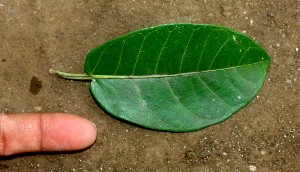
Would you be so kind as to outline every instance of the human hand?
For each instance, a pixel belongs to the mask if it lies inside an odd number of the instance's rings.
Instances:
[[[8,114],[0,115],[0,156],[6,156],[20,153],[31,152],[38,152],[69,151],[80,150],[90,146],[96,141],[96,128],[94,124],[85,118],[69,114],[51,113],[42,113],[40,114]]]

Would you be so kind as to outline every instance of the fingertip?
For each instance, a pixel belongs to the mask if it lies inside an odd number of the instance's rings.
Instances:
[[[43,128],[42,149],[45,151],[66,151],[79,150],[84,149],[92,145],[96,140],[97,132],[95,124],[88,120],[79,116],[68,114],[54,114],[50,115],[43,115],[41,120]]]
[[[97,136],[97,132],[96,125],[92,122],[91,121],[84,118],[82,118],[82,130],[78,131],[79,135],[85,136],[80,140],[82,141],[77,143],[79,143],[78,148],[81,149],[87,148],[88,147],[92,145],[96,140]],[[76,136],[74,135],[74,137],[78,137]],[[81,148],[80,147],[81,145]]]

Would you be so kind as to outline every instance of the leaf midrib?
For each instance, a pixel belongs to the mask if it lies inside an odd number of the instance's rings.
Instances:
[[[270,60],[265,60],[259,62],[253,63],[237,66],[228,67],[224,68],[208,70],[194,72],[190,72],[174,74],[168,74],[150,75],[139,75],[141,76],[135,75],[88,75],[93,79],[135,79],[152,78],[158,78],[169,77],[184,76],[196,74],[210,72],[218,71],[222,71],[239,68],[255,66],[256,65],[264,63]]]
[[[223,71],[233,69],[241,68],[245,67],[249,67],[267,62],[270,60],[268,59],[266,60],[265,60],[254,63],[244,64],[246,65],[235,66],[217,69],[207,70],[200,71],[194,72],[190,72],[175,74],[170,74],[150,75],[105,75],[95,75],[81,74],[65,73],[67,72],[56,71],[55,73],[59,76],[66,79],[79,80],[84,80],[103,79],[138,79],[157,78],[162,78],[169,77],[184,76],[193,75],[197,74],[210,72]]]

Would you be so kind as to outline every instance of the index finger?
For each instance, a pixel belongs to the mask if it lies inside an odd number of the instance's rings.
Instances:
[[[92,145],[96,139],[96,129],[94,124],[85,118],[69,114],[53,113],[48,113],[44,114],[14,114],[0,115],[0,156],[5,156],[19,153],[47,151],[68,151],[84,149]]]

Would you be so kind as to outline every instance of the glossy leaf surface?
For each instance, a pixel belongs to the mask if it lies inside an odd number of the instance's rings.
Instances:
[[[266,52],[252,40],[244,35],[224,27],[208,25],[186,24],[174,24],[170,25],[164,25],[148,28],[133,32],[108,42],[93,49],[87,56],[85,63],[85,73],[93,78],[90,90],[95,100],[107,111],[112,115],[116,117],[144,127],[159,130],[178,132],[194,131],[223,121],[250,102],[260,90],[265,78],[270,60]],[[101,75],[116,76],[111,78],[99,79]]]

